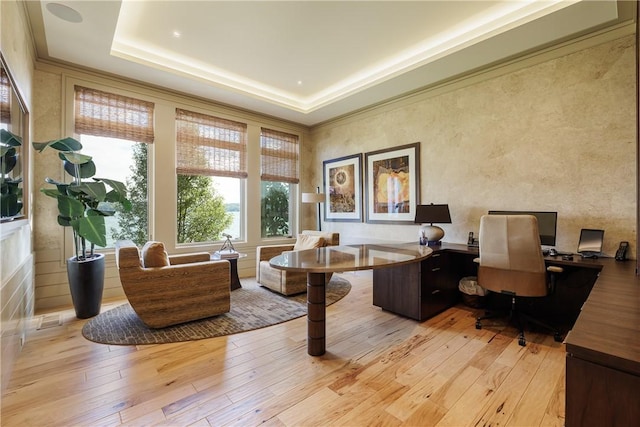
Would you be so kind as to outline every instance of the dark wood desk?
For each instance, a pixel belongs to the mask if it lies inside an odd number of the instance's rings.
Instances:
[[[459,282],[464,276],[477,276],[477,264],[472,261],[478,256],[478,248],[469,247],[464,244],[443,243],[433,247],[434,254],[420,263],[391,267],[374,271],[373,280],[373,304],[387,310],[419,321],[423,321],[460,302]],[[555,293],[547,297],[530,298],[522,302],[522,306],[565,331],[574,324],[603,266],[594,259],[583,260],[576,255],[573,261],[562,260],[561,257],[546,257],[545,262],[549,265],[560,265],[566,270],[558,277]],[[511,302],[508,296],[497,294],[490,294],[489,301],[492,308],[508,309]]]
[[[608,258],[592,261],[602,266],[600,274],[575,323],[565,340],[567,354],[566,365],[566,426],[623,426],[640,425],[640,280],[635,273],[635,262],[618,262]]]
[[[385,268],[385,267],[417,263],[429,257],[434,252],[430,248],[413,243],[409,244],[373,244],[332,246],[302,251],[286,252],[270,260],[270,265],[278,269],[307,272],[307,281],[308,333],[307,342],[309,355],[318,356],[325,354],[326,345],[325,341],[326,329],[325,274],[330,273]]]

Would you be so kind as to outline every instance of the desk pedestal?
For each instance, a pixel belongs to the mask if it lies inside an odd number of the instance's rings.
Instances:
[[[312,356],[320,356],[325,353],[326,345],[325,339],[326,333],[326,300],[325,277],[325,273],[307,273],[307,299],[308,313],[307,317],[308,327],[308,335],[307,339],[308,347],[308,354]]]

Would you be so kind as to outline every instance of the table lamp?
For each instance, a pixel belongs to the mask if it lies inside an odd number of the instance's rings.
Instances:
[[[436,246],[440,244],[440,240],[444,237],[444,230],[438,226],[434,226],[433,223],[451,223],[451,219],[449,209],[447,204],[430,204],[428,205],[420,205],[416,206],[416,210],[415,223],[422,224],[419,231],[419,239],[420,245]]]
[[[321,231],[321,209],[320,204],[324,202],[325,198],[325,193],[320,193],[320,189],[321,188],[317,187],[317,193],[302,193],[302,203],[317,203],[317,211],[318,227],[318,231]]]

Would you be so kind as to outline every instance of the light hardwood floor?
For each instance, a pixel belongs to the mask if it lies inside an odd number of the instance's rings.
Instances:
[[[84,340],[80,330],[85,321],[75,319],[72,311],[61,312],[63,325],[32,331],[18,360],[8,390],[2,397],[1,426],[144,426],[149,425],[194,426],[376,426],[562,426],[564,422],[564,344],[554,342],[551,336],[527,333],[527,347],[518,346],[515,330],[489,326],[476,331],[474,317],[478,312],[460,305],[421,323],[386,312],[372,305],[371,271],[341,274],[353,284],[350,294],[327,309],[327,353],[317,359],[306,354],[306,317],[258,330],[225,337],[182,343],[146,346],[107,346]]]

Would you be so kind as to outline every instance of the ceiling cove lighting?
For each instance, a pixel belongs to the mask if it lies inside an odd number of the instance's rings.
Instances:
[[[522,24],[535,20],[569,6],[579,1],[555,0],[542,2],[530,0],[514,2],[500,2],[491,11],[476,19],[473,24],[462,23],[457,28],[424,41],[396,55],[353,74],[330,86],[308,97],[301,97],[289,92],[241,76],[224,69],[220,69],[164,49],[141,42],[125,29],[126,25],[118,25],[114,37],[111,49],[111,54],[120,58],[177,74],[186,75],[278,105],[303,113],[309,113],[406,72],[437,60],[442,57],[470,46]],[[119,22],[123,17],[124,8],[121,8]]]

